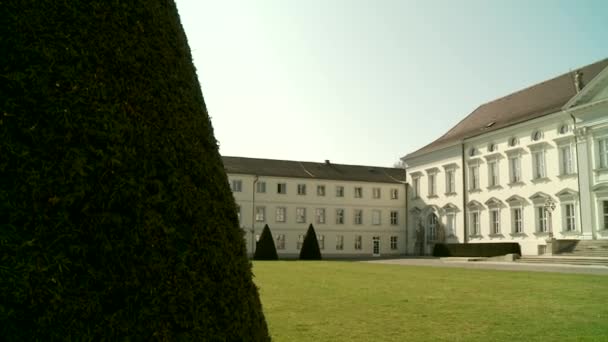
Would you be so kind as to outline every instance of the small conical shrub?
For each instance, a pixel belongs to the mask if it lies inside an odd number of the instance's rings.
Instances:
[[[321,254],[316,235],[314,228],[312,224],[310,224],[307,232],[304,239],[299,258],[301,260],[322,260]]]
[[[260,237],[256,245],[256,248],[254,256],[254,260],[278,260],[278,257],[272,234],[268,225],[266,224]]]
[[[269,337],[236,212],[236,207],[221,160],[187,41],[173,0],[87,1],[1,1],[0,80],[0,335],[1,341],[268,341]]]

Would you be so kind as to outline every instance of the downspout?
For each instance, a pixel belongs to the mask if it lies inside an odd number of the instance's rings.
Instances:
[[[253,258],[255,250],[255,201],[256,185],[259,179],[258,175],[255,175],[255,177],[253,181],[252,192],[252,214],[251,241],[251,248],[252,258]]]
[[[405,192],[404,196],[405,208],[404,216],[405,230],[405,255],[408,255],[408,242],[409,244],[408,237],[408,191],[407,176],[407,172],[404,167],[405,179],[404,186]]]
[[[466,177],[465,173],[466,169],[465,162],[465,151],[464,140],[461,145],[461,153],[462,173],[463,207],[463,221],[464,225],[463,230],[463,241],[465,244],[468,243],[468,222],[467,208],[466,203],[467,205],[467,199],[468,195],[466,189]]]

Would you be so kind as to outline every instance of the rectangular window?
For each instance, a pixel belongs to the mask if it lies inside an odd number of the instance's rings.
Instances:
[[[354,212],[354,224],[360,225],[361,223],[362,225],[362,210],[360,210],[356,209]]]
[[[375,225],[380,225],[381,223],[381,211],[379,210],[373,210],[372,213],[372,224]]]
[[[453,170],[447,170],[446,173],[446,194],[451,194],[455,192],[455,171]]]
[[[344,236],[342,235],[337,235],[336,238],[336,250],[343,250],[343,246]]]
[[[362,187],[355,187],[354,190],[354,197],[357,198],[362,198]]]
[[[608,201],[603,201],[603,211],[604,225],[604,229],[608,229]]]
[[[277,207],[276,210],[275,215],[276,213],[275,218],[276,222],[285,222],[286,220],[286,208],[284,207]]]
[[[498,209],[491,209],[490,212],[490,221],[491,233],[494,234],[500,234],[500,213]]]
[[[318,185],[317,188],[317,196],[325,196],[325,185]]]
[[[240,180],[232,180],[231,185],[231,190],[234,192],[242,192],[242,181]]]
[[[455,235],[455,228],[456,230],[455,223],[455,213],[451,212],[448,212],[446,215],[446,226],[448,234],[449,235]]]
[[[376,199],[380,199],[381,197],[381,189],[379,188],[373,188],[373,198]]]
[[[356,250],[361,250],[362,248],[362,236],[360,235],[355,235],[354,248]]]
[[[517,183],[521,181],[521,161],[519,156],[509,157],[510,182],[513,183]]]
[[[428,177],[428,195],[431,196],[435,196],[436,194],[436,175],[434,174],[429,174]]]
[[[278,250],[282,250],[285,249],[285,235],[283,234],[278,234],[276,240],[276,247]]]
[[[398,225],[398,211],[391,211],[390,214],[390,219],[391,225]]]
[[[608,138],[603,138],[605,139],[601,139],[598,141],[599,147],[600,167],[601,168],[608,168]]]
[[[256,222],[264,222],[265,220],[265,207],[261,206],[257,206],[259,207],[256,207],[256,215],[255,213]]]
[[[391,199],[394,200],[398,199],[398,189],[391,189]]]
[[[344,224],[344,209],[336,209],[336,224]]]
[[[296,208],[296,222],[299,223],[305,223],[306,221],[306,208]]]
[[[568,203],[564,206],[566,225],[566,231],[576,231],[576,221],[575,208],[573,203]]]
[[[315,222],[319,224],[324,224],[325,222],[325,209],[323,208],[317,208],[315,211]]]
[[[412,185],[413,191],[413,197],[415,198],[419,198],[420,192],[420,178],[418,177],[414,178],[413,179],[413,187]]]
[[[297,194],[300,195],[306,195],[306,184],[298,184],[297,187]]]
[[[319,235],[317,236],[318,238],[318,244],[320,249],[322,250],[324,249],[324,245],[325,237],[324,235]]]
[[[236,206],[237,212],[237,216],[239,224],[241,224],[241,206],[237,204]]]
[[[336,186],[336,197],[344,197],[344,187],[342,186]]]
[[[397,245],[397,236],[391,236],[390,239],[390,246],[391,250],[397,250],[398,246]]]
[[[286,183],[278,183],[277,186],[277,193],[280,194],[285,194],[287,193],[286,188]]]
[[[488,173],[489,171],[488,177],[489,187],[495,187],[500,185],[499,179],[498,166],[498,161],[494,160],[488,162]]]
[[[475,236],[480,235],[479,218],[479,212],[471,212],[470,215],[470,220],[469,224],[470,228],[470,235]]]
[[[536,179],[542,178],[546,177],[545,162],[544,151],[540,150],[542,151],[536,151],[532,153],[533,165],[533,178]]]
[[[469,190],[475,190],[479,189],[479,166],[475,165],[471,165],[473,166],[469,166]]]
[[[297,245],[297,249],[300,250],[303,244],[304,239],[304,235],[300,234],[298,237]]]
[[[512,210],[513,230],[514,233],[522,233],[523,231],[523,223],[522,208],[513,208]]]
[[[540,232],[547,232],[547,212],[544,207],[540,206],[536,208],[537,210],[537,231]]]
[[[564,146],[560,147],[560,174],[565,175],[571,174],[574,172],[573,167],[572,159],[571,148],[568,144],[567,146]]]
[[[266,182],[260,181],[256,183],[256,192],[259,193],[266,193]]]

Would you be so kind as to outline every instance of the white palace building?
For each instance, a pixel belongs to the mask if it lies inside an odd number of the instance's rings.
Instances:
[[[279,257],[297,258],[309,224],[313,223],[323,257],[344,258],[399,255],[407,254],[406,219],[406,196],[405,173],[403,169],[335,164],[328,161],[321,163],[223,156],[223,161],[237,206],[240,224],[245,234],[248,254],[255,250],[255,243],[267,223],[270,227]]]
[[[556,240],[579,240],[608,239],[608,58],[482,105],[442,136],[428,145],[402,158],[406,165],[408,192],[408,250],[430,253],[434,243],[441,241],[456,243],[499,242],[518,242],[524,255],[544,254]]]

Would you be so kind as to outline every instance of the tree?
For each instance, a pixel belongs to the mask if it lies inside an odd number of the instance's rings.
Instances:
[[[314,228],[312,224],[310,224],[304,239],[303,244],[300,251],[299,260],[322,260],[321,254],[316,235]]]
[[[270,339],[237,219],[236,208],[227,180],[186,39],[172,0],[88,1],[5,1],[0,12],[4,33],[0,43],[0,226],[0,334],[5,341],[109,340],[158,341],[188,340],[263,341]]]
[[[278,260],[278,256],[272,235],[269,227],[266,223],[263,230],[259,240],[256,245],[256,248],[254,256],[254,260]]]

